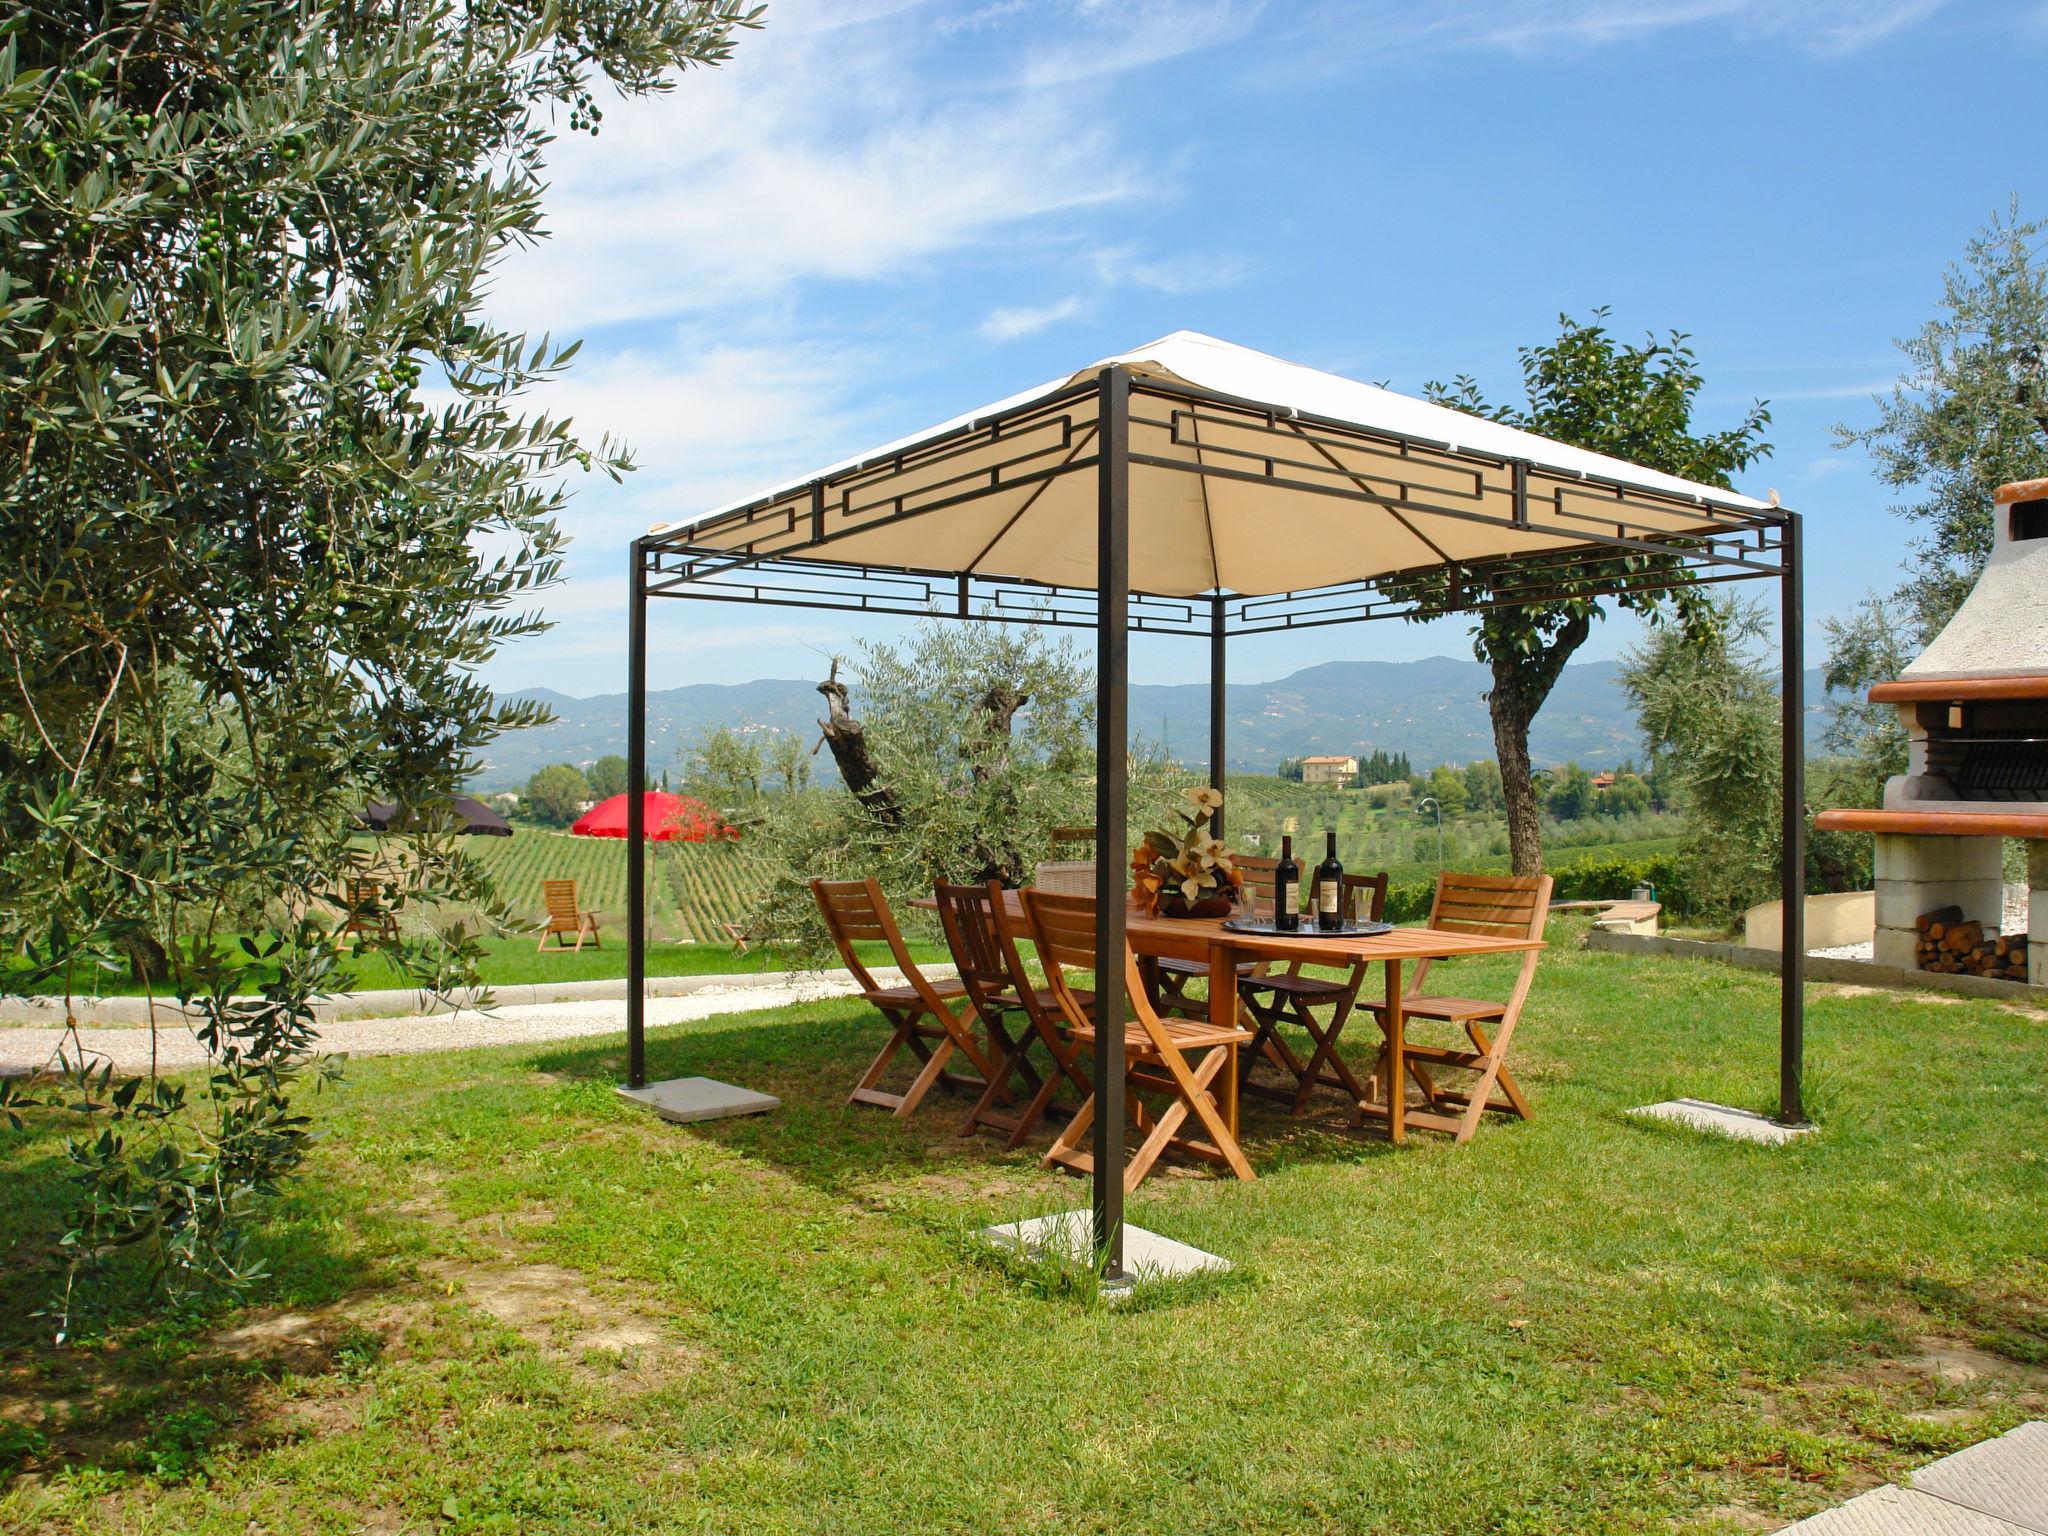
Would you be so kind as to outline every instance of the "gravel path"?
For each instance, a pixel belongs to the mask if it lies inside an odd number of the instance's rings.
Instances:
[[[335,1021],[321,1031],[324,1050],[356,1056],[451,1050],[494,1045],[527,1044],[621,1033],[626,1025],[624,999],[507,1006],[489,1014],[474,1012]],[[842,975],[799,976],[778,984],[708,988],[684,996],[650,998],[645,1008],[648,1026],[667,1025],[848,995],[855,987]],[[0,1029],[0,1073],[32,1072],[50,1064],[69,1038],[62,1029],[23,1027]],[[97,1028],[81,1032],[89,1057],[111,1059],[118,1073],[147,1071],[151,1056],[151,1031],[140,1028]],[[166,1070],[203,1065],[207,1057],[188,1029],[175,1024],[156,1032],[157,1063]]]

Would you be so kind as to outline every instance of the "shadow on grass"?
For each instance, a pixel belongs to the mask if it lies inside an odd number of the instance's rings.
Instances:
[[[847,1093],[887,1037],[887,1026],[862,1004],[848,1001],[756,1016],[756,1022],[651,1030],[647,1048],[650,1080],[704,1075],[777,1096],[782,1106],[774,1113],[677,1127],[763,1161],[807,1185],[835,1195],[855,1194],[900,1180],[966,1180],[990,1193],[1025,1180],[1048,1191],[1047,1209],[1059,1202],[1061,1186],[1084,1200],[1086,1182],[1041,1162],[1063,1119],[1048,1115],[1023,1146],[1007,1151],[993,1134],[958,1135],[973,1098],[965,1092],[936,1088],[909,1119],[847,1101]],[[1321,1092],[1301,1119],[1291,1118],[1282,1107],[1251,1096],[1244,1100],[1240,1139],[1255,1170],[1263,1175],[1304,1164],[1349,1163],[1393,1153],[1382,1132],[1351,1128],[1347,1104],[1334,1093]],[[575,1044],[539,1053],[532,1062],[538,1070],[595,1080],[622,1081],[625,1062],[616,1044]],[[1165,1160],[1158,1167],[1165,1180],[1219,1179],[1214,1170]],[[908,1080],[907,1067],[886,1087]]]
[[[334,1246],[331,1215],[317,1190],[301,1186],[279,1200],[251,1243],[260,1269],[261,1314],[240,1315],[241,1302],[222,1293],[167,1301],[140,1252],[123,1252],[80,1279],[62,1340],[66,1264],[61,1239],[75,1188],[63,1142],[81,1132],[81,1122],[59,1113],[35,1117],[22,1131],[0,1131],[0,1264],[10,1282],[0,1289],[0,1489],[21,1477],[143,1475],[173,1483],[199,1475],[216,1449],[257,1447],[280,1437],[263,1404],[284,1374],[323,1375],[374,1356],[376,1340],[325,1309],[388,1278],[369,1259]]]

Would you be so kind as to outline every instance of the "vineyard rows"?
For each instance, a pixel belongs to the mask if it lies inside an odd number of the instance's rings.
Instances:
[[[512,838],[474,838],[466,841],[493,874],[501,896],[519,916],[537,921],[543,910],[542,880],[574,877],[582,906],[599,910],[606,929],[622,926],[625,914],[626,846],[621,840],[577,837],[561,832],[522,826]],[[765,879],[763,859],[738,843],[657,844],[648,885],[656,936],[720,943],[726,938],[722,923],[742,924]]]

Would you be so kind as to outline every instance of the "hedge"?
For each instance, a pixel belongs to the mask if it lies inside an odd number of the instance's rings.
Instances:
[[[1586,857],[1554,867],[1552,900],[1626,900],[1638,884],[1651,885],[1667,913],[1676,916],[1691,915],[1693,908],[1691,882],[1688,873],[1676,855],[1658,854],[1642,857]],[[1390,887],[1386,903],[1386,920],[1400,923],[1426,921],[1433,900],[1434,881],[1410,881]]]

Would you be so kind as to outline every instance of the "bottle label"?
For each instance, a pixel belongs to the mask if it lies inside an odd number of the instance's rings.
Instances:
[[[1283,878],[1278,881],[1276,888],[1276,921],[1284,925],[1296,914],[1298,906],[1298,895],[1295,880],[1288,878]]]
[[[1325,916],[1334,917],[1338,914],[1339,902],[1339,882],[1325,879],[1321,884],[1318,896],[1319,912]]]

